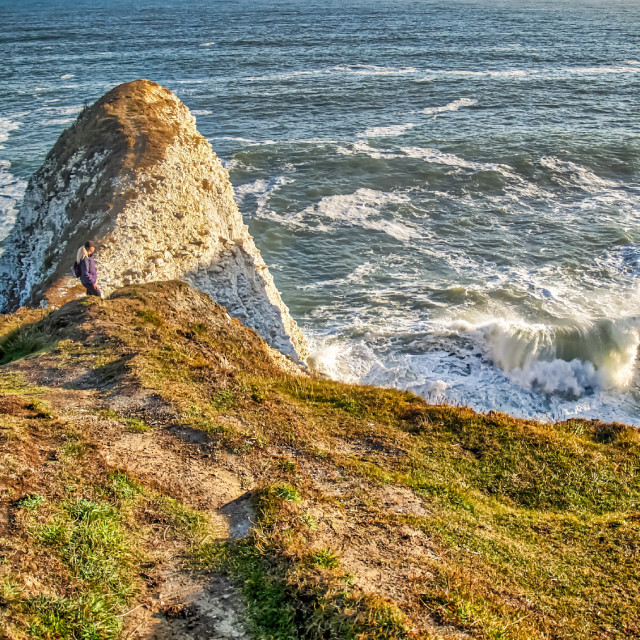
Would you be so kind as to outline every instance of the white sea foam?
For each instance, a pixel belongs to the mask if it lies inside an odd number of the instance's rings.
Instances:
[[[7,140],[11,132],[19,128],[22,123],[11,118],[5,117],[0,117],[0,148],[3,148],[1,144],[2,143]]]
[[[637,61],[627,61],[621,65],[609,65],[585,67],[572,67],[524,69],[421,69],[414,67],[400,67],[358,64],[350,65],[337,65],[332,67],[271,74],[245,78],[250,81],[265,81],[293,79],[299,77],[338,73],[343,74],[370,75],[413,75],[415,82],[428,82],[437,77],[444,76],[462,77],[519,78],[561,79],[571,76],[582,75],[633,74],[640,73],[640,66]]]
[[[597,261],[598,265],[610,270],[614,273],[633,278],[640,276],[640,245],[633,244],[615,248],[614,250]]]
[[[361,134],[363,138],[384,137],[395,137],[400,136],[416,126],[414,123],[408,123],[404,124],[392,125],[387,126],[373,127],[366,130]]]
[[[362,188],[351,194],[327,196],[318,203],[307,208],[289,219],[289,221],[304,224],[306,220],[319,219],[329,220],[343,225],[359,227],[383,232],[392,237],[403,242],[420,237],[418,230],[399,221],[386,219],[381,213],[382,209],[391,205],[397,205],[410,202],[410,198],[406,194],[394,193],[388,193]]]
[[[222,163],[224,168],[229,172],[232,172],[235,168],[241,164],[237,159],[233,158],[229,159],[225,159],[221,158]]]
[[[18,207],[24,194],[27,184],[24,180],[18,178],[10,173],[10,163],[5,161],[0,161],[0,240],[5,238],[13,226],[17,212]]]
[[[350,145],[338,145],[336,151],[343,155],[366,155],[375,159],[386,159],[409,158],[420,159],[429,163],[445,165],[460,169],[467,169],[473,171],[493,171],[520,183],[526,182],[516,174],[514,169],[508,165],[502,164],[471,161],[451,153],[444,152],[438,149],[418,147],[413,146],[390,150],[373,147],[362,140],[358,140]]]
[[[438,325],[430,323],[419,332],[418,325],[412,330],[385,316],[385,326],[344,326],[336,334],[313,334],[309,337],[314,367],[335,378],[347,381],[413,390],[431,402],[469,405],[480,411],[503,410],[517,416],[553,420],[577,416],[619,420],[623,413],[629,387],[637,373],[636,353],[639,343],[640,318],[619,319],[613,322],[603,321],[572,332],[550,327],[530,325],[514,320],[495,320],[476,324],[458,321]],[[400,338],[403,334],[423,336],[406,345]],[[558,357],[572,350],[582,357]],[[640,419],[628,418],[628,422],[640,425]]]
[[[395,152],[377,148],[371,146],[362,140],[360,140],[348,145],[338,145],[336,148],[336,152],[342,155],[366,155],[375,159],[381,159],[383,158],[390,159],[402,157],[402,155]]]
[[[319,202],[293,214],[278,214],[267,206],[273,192],[282,186],[291,182],[289,178],[281,177],[274,180],[258,180],[235,189],[237,204],[246,211],[247,196],[253,196],[256,201],[255,216],[271,219],[291,227],[313,228],[317,231],[330,231],[338,225],[359,227],[382,232],[402,242],[418,238],[422,235],[416,228],[385,216],[381,211],[387,207],[410,202],[409,195],[397,193],[386,193],[370,189],[362,188],[351,194],[329,196],[322,198]]]
[[[64,79],[62,80],[69,79],[75,77],[75,74],[65,74],[60,76],[60,79]]]
[[[385,75],[402,75],[419,73],[420,69],[413,67],[401,67],[358,64],[351,65],[338,65],[326,68],[302,70],[258,76],[247,77],[246,81],[261,81],[288,80],[308,76],[335,74],[374,75],[374,76]]]
[[[293,182],[293,179],[284,176],[280,176],[274,179],[260,179],[253,182],[245,184],[235,188],[235,197],[239,208],[243,207],[247,198],[251,196],[255,198],[256,202],[256,208],[253,214],[258,217],[267,217],[274,213],[267,208],[269,200],[274,191],[285,185]]]
[[[190,111],[192,115],[197,116],[202,116],[211,115],[213,112],[209,110],[199,110],[191,109]]]
[[[421,111],[421,113],[429,115],[436,114],[453,111],[457,111],[461,108],[475,105],[478,101],[474,99],[465,98],[461,98],[453,101],[443,106],[437,107],[426,108]]]
[[[582,166],[569,161],[564,161],[552,156],[541,158],[540,163],[543,167],[554,171],[554,179],[564,186],[572,187],[576,186],[590,193],[598,193],[604,190],[616,189],[622,186],[619,182],[612,180],[599,177],[592,171]]]
[[[83,109],[83,105],[75,104],[77,105],[63,106],[51,108],[47,108],[50,112],[59,115],[66,115],[71,116],[71,115],[75,116]]]
[[[373,127],[367,129],[357,137],[361,138],[372,138],[395,137],[402,136],[408,131],[416,127],[416,123],[410,122],[406,123],[392,125]],[[476,105],[478,100],[466,98],[462,98],[453,101],[443,106],[423,109],[420,113],[437,115],[441,113],[457,111],[461,108]]]
[[[210,42],[202,43],[199,45],[203,47],[207,47],[217,44],[213,41]]]
[[[232,136],[213,136],[207,139],[211,140],[224,140],[245,143],[249,145],[257,145],[262,143],[255,140],[242,137]]]
[[[568,327],[550,327],[542,325],[532,325],[523,321],[515,322],[503,319],[475,326],[459,323],[459,327],[485,347],[492,361],[513,381],[525,388],[537,392],[567,394],[572,397],[578,398],[597,389],[608,391],[627,389],[633,379],[637,351],[640,341],[640,317],[629,317],[613,321],[603,320],[593,323],[577,323]]]
[[[419,69],[412,67],[401,67],[385,66],[361,64],[355,64],[353,65],[340,65],[330,68],[328,71],[352,73],[363,75],[401,75],[418,73]]]
[[[437,149],[414,147],[404,147],[400,150],[408,157],[422,159],[430,163],[439,164],[476,171],[493,171],[501,174],[506,177],[516,180],[521,180],[511,167],[503,164],[479,162],[466,160],[454,154],[443,152]]]
[[[635,74],[640,73],[640,66],[633,63],[621,65],[608,65],[588,67],[564,67],[553,69],[490,69],[479,70],[461,69],[428,69],[421,71],[426,75],[422,75],[415,81],[428,81],[433,78],[441,76],[468,77],[517,78],[537,78],[549,80],[560,79],[572,76],[582,76],[617,74]]]
[[[314,282],[310,284],[299,286],[300,290],[315,290],[327,287],[334,288],[339,287],[343,287],[347,285],[360,285],[380,267],[379,263],[366,262],[357,266],[356,269],[345,277],[337,278]]]

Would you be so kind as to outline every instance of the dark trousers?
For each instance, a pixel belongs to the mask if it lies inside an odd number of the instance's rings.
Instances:
[[[87,295],[93,296],[100,297],[100,292],[96,289],[95,285],[91,283],[85,284],[83,283],[86,289]]]

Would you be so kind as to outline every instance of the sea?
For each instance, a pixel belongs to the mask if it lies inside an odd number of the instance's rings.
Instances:
[[[28,179],[81,109],[119,83],[145,77],[169,87],[189,108],[230,174],[238,204],[287,304],[311,345],[311,365],[335,379],[411,390],[431,401],[549,421],[583,417],[640,425],[640,8],[639,0],[250,0],[108,0],[0,0],[0,237],[5,238],[15,220]]]

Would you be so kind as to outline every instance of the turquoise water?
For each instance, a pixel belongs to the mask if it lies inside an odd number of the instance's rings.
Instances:
[[[120,82],[146,77],[168,86],[185,102],[229,170],[240,207],[286,301],[312,344],[314,365],[336,378],[412,389],[429,399],[550,419],[579,415],[640,423],[640,378],[637,361],[640,321],[640,2],[503,1],[339,2],[110,2],[106,8],[82,1],[0,2],[1,99],[0,104],[0,234],[6,235],[29,177],[80,109]]]

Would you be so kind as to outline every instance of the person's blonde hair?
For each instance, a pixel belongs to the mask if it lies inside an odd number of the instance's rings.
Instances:
[[[79,265],[80,264],[82,260],[88,257],[88,254],[86,249],[84,245],[83,245],[78,249],[77,254],[76,261]]]
[[[88,241],[78,249],[76,259],[76,261],[79,265],[83,259],[89,257],[88,249],[94,248],[94,244],[92,241]]]

